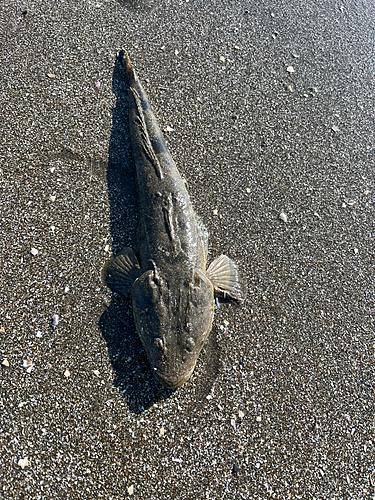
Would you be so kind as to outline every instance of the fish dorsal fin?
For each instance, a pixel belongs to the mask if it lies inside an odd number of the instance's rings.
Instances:
[[[140,267],[136,256],[131,248],[125,248],[116,255],[109,259],[103,267],[101,274],[102,280],[111,290],[126,296],[130,295],[135,280],[142,275],[142,271]]]
[[[204,250],[205,261],[207,261],[208,251],[208,236],[209,238],[208,232],[203,222],[200,217],[196,214],[195,215],[196,221],[198,229],[198,232],[202,242]]]
[[[239,275],[237,266],[230,258],[225,255],[221,255],[212,262],[206,272],[206,274],[212,283],[215,291],[223,294],[240,301],[243,300],[243,293]]]

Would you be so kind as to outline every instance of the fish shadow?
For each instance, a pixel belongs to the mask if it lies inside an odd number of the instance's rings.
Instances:
[[[129,410],[134,413],[141,413],[158,401],[166,399],[173,393],[159,384],[151,373],[147,357],[137,334],[132,314],[131,301],[113,292],[110,304],[99,320],[99,327],[106,342],[109,358],[115,374],[114,386],[119,388],[127,400]],[[128,87],[122,70],[116,60],[112,80],[112,89],[116,97],[116,106],[113,110],[112,117],[112,127],[108,155],[107,178],[110,213],[110,229],[114,254],[126,246],[134,246],[137,221],[137,189],[134,169],[132,164],[128,117],[129,113],[128,104]]]

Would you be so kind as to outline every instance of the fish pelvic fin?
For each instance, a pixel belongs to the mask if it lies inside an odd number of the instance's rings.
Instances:
[[[127,53],[123,48],[119,53],[118,56],[118,60],[124,69],[128,80],[128,82],[130,85],[135,81],[138,79],[129,57]]]
[[[118,254],[107,261],[102,268],[101,275],[102,282],[113,291],[125,296],[130,296],[134,281],[142,275],[142,271],[139,265],[138,260],[131,248],[125,248],[118,253]]]
[[[209,278],[214,288],[215,292],[221,293],[239,301],[243,301],[243,290],[237,266],[234,261],[225,255],[221,255],[212,262],[206,272],[207,277]]]

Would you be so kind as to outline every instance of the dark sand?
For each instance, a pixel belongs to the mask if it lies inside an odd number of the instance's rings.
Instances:
[[[375,470],[374,461],[374,350],[375,158],[374,154],[375,10],[374,2],[202,0],[178,1],[2,0],[0,4],[1,235],[0,316],[0,499],[181,499],[374,499]],[[187,184],[195,207],[210,232],[210,259],[227,252],[238,262],[248,290],[244,305],[222,304],[215,316],[213,331],[190,382],[171,395],[154,380],[134,329],[130,303],[106,289],[100,282],[101,265],[111,254],[134,241],[137,210],[128,136],[126,88],[115,68],[115,54],[122,46],[128,50],[162,128],[174,128],[165,138]],[[61,317],[57,327],[50,326],[54,313]]]

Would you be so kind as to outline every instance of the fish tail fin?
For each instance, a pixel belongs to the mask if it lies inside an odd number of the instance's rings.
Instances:
[[[118,60],[125,70],[125,71],[128,81],[129,84],[137,80],[137,76],[133,68],[129,57],[127,53],[123,48],[119,53],[118,56]]]

